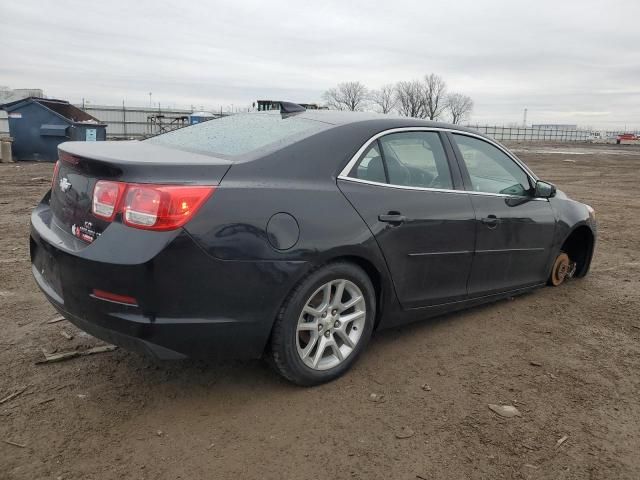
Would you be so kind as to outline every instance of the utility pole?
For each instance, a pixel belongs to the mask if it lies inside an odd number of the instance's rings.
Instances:
[[[152,92],[149,92],[149,106],[152,107]]]
[[[526,127],[527,125],[527,115],[528,109],[526,108],[524,108],[523,121],[523,127]]]

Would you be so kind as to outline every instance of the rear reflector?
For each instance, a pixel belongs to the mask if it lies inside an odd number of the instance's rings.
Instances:
[[[138,306],[137,301],[135,298],[129,296],[117,294],[110,292],[98,289],[93,289],[91,296],[98,299],[112,302],[119,303],[132,306]]]
[[[215,191],[215,187],[209,186],[162,185],[144,184],[131,184],[99,180],[94,187],[92,206],[92,212],[95,216],[111,222],[119,212],[123,214],[123,224],[136,228],[163,231],[179,228],[191,219],[202,205]]]

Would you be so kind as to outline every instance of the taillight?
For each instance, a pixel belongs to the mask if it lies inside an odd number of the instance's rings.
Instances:
[[[54,189],[55,183],[57,179],[60,166],[60,162],[58,159],[55,164],[52,178],[51,189],[52,190]]]
[[[146,228],[156,230],[172,230],[185,224],[208,198],[213,191],[214,187],[190,186],[133,185],[128,187],[123,208],[123,216],[125,224],[139,228]]]
[[[162,201],[160,192],[150,187],[134,186],[128,189],[123,211],[124,215],[124,222],[128,225],[149,227],[156,224]]]
[[[105,220],[112,221],[117,212],[118,202],[125,187],[125,183],[99,180],[95,185],[94,190],[92,204],[92,213],[96,216]]]
[[[216,189],[212,186],[187,186],[140,184],[129,184],[102,180],[97,182],[94,188],[92,214],[111,222],[117,213],[122,213],[123,223],[132,227],[153,230],[172,230],[180,227],[190,220],[202,205]]]

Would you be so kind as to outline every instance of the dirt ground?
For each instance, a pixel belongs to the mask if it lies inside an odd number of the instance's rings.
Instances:
[[[83,349],[102,343],[65,322],[46,324],[56,314],[32,281],[28,256],[29,212],[48,188],[52,164],[0,164],[0,399],[25,387],[21,394],[0,404],[0,479],[254,479],[356,478],[361,479],[640,479],[640,224],[640,147],[575,145],[515,145],[516,152],[543,178],[553,182],[574,198],[591,204],[597,212],[599,239],[591,275],[558,288],[543,288],[524,296],[375,335],[367,351],[349,374],[330,384],[306,390],[286,383],[260,361],[211,364],[190,361],[159,364],[123,350],[76,358],[55,364],[36,365],[43,351]],[[514,404],[523,416],[503,419],[488,409],[488,404]],[[61,332],[74,334],[69,341]]]

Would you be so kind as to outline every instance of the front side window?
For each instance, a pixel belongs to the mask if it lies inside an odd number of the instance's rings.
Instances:
[[[521,167],[502,151],[489,143],[477,138],[453,133],[453,138],[461,153],[470,177],[472,189],[478,192],[523,196],[530,195],[531,187],[528,176]]]

